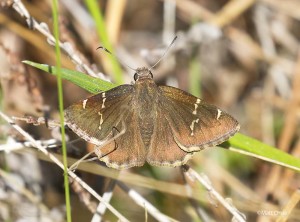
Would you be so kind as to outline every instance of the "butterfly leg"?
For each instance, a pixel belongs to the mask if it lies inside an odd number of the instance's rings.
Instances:
[[[100,150],[101,148],[115,140],[125,132],[125,129],[120,131],[120,130],[117,129],[117,127],[113,127],[112,130],[112,138],[111,138],[107,140],[101,145],[99,145],[95,146],[94,150],[88,153],[81,158],[72,165],[69,168],[70,171],[75,171],[81,162],[87,162],[102,158],[116,150],[118,146],[116,142],[115,143],[115,147],[110,151],[104,153],[106,154],[102,154],[102,153]],[[98,156],[87,159],[86,158],[93,154],[94,153]],[[114,133],[117,132],[116,134]]]
[[[86,159],[87,157],[94,153],[94,151],[93,151],[89,152],[89,153],[85,155],[69,167],[69,171],[70,171],[74,172],[78,167],[81,162],[87,162],[92,161],[96,159],[97,159],[97,157],[93,157],[88,159]]]
[[[106,152],[103,154],[100,149],[105,145],[101,146],[95,146],[95,148],[94,152],[98,157],[100,159],[110,154],[116,150],[117,150],[118,146],[118,142],[117,144],[116,139],[117,137],[122,135],[123,133],[121,134],[120,130],[116,129],[118,128],[114,126],[112,129],[112,133],[113,135],[111,139],[107,141],[106,145],[107,144],[108,144],[113,141],[115,145],[113,149],[107,152]],[[115,131],[119,132],[115,135]]]

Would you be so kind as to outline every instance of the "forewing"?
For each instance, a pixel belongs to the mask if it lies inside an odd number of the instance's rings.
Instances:
[[[198,98],[179,89],[167,86],[160,86],[162,94],[160,98],[159,106],[169,123],[175,140],[180,148],[187,152],[191,152],[198,151],[202,149],[222,143],[235,134],[239,129],[239,123],[235,119],[225,112],[214,106],[203,102]]]
[[[170,166],[174,167],[182,165],[186,163],[191,157],[193,153],[188,153],[181,149],[176,142],[172,133],[172,131],[168,121],[165,119],[164,115],[161,110],[157,110],[157,116],[153,133],[146,159],[149,164],[157,166]]]
[[[121,121],[116,127],[112,136],[110,136],[110,143],[102,147],[99,147],[99,150],[95,152],[98,156],[100,160],[105,162],[108,167],[114,168],[119,170],[128,168],[136,166],[140,166],[144,165],[145,159],[145,151],[144,144],[142,140],[139,127],[137,121],[138,116],[135,109],[131,109],[129,113],[126,118]],[[124,131],[124,133],[118,136],[117,130],[119,132]]]
[[[105,92],[100,93],[87,99],[79,101],[68,107],[65,111],[65,115],[66,123],[77,135],[81,137],[87,141],[97,145],[103,144],[103,140],[106,140],[108,136],[112,135],[112,129],[120,123],[121,119],[126,117],[130,108],[130,103],[134,89],[132,85],[122,85]]]

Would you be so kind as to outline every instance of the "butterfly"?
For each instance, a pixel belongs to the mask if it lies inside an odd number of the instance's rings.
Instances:
[[[124,84],[75,103],[65,110],[65,118],[68,127],[80,137],[89,142],[96,145],[96,154],[101,161],[105,162],[108,167],[114,168],[119,170],[137,166],[142,166],[146,162],[152,165],[159,166],[167,166],[174,167],[183,165],[192,157],[194,153],[209,147],[217,145],[225,141],[235,134],[240,128],[238,121],[228,114],[217,107],[206,103],[200,99],[180,89],[168,86],[158,86],[154,81],[151,69],[144,67],[135,70],[134,80],[135,84]]]

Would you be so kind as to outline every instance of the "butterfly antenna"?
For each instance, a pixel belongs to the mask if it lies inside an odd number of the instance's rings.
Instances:
[[[177,38],[177,37],[176,35],[165,51],[158,61],[150,68],[149,67],[149,72],[151,70],[162,60],[169,50],[174,43]]]
[[[105,51],[105,52],[109,54],[114,58],[120,63],[124,66],[125,66],[132,70],[136,72],[136,69],[135,69],[131,67],[125,63],[118,57],[111,52],[106,48],[102,46],[101,46],[96,49],[96,50],[100,49]]]

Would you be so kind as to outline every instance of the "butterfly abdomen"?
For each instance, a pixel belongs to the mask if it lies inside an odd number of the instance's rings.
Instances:
[[[143,142],[145,146],[146,150],[148,150],[153,133],[154,126],[153,124],[153,120],[149,118],[149,119],[142,121],[141,119],[139,122],[140,131]]]

